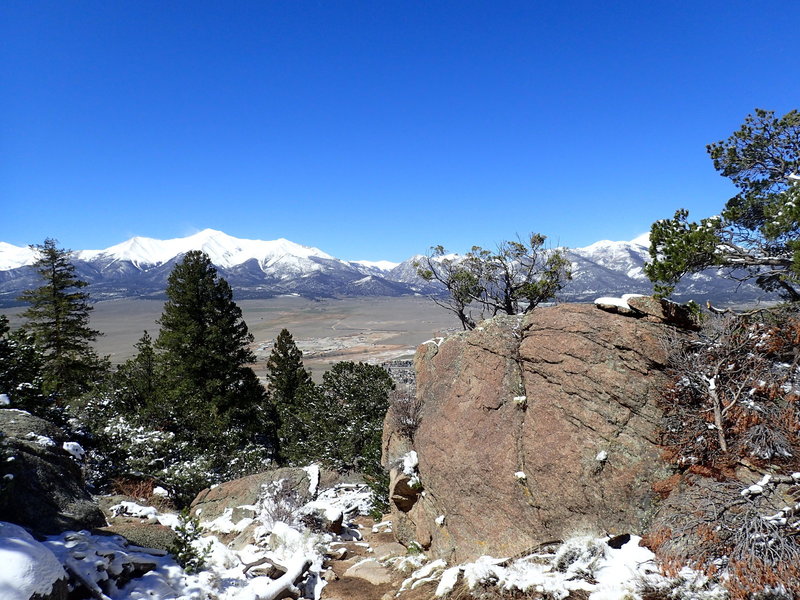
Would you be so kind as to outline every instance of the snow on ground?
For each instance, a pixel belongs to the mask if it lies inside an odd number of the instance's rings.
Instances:
[[[0,594],[4,600],[27,600],[35,594],[42,596],[50,592],[54,583],[61,579],[66,579],[66,574],[61,564],[51,552],[21,527],[10,523],[0,522]]]
[[[270,597],[290,579],[290,584],[310,562],[303,588],[306,597],[318,598],[325,583],[320,574],[323,569],[324,554],[334,542],[344,539],[360,539],[359,531],[347,527],[347,519],[367,513],[371,506],[371,492],[364,484],[341,484],[320,492],[314,501],[296,509],[295,514],[300,515],[314,512],[345,518],[345,524],[341,536],[313,532],[295,523],[288,524],[275,519],[275,499],[269,495],[276,490],[267,487],[257,506],[249,506],[255,516],[232,524],[229,511],[214,521],[203,523],[206,535],[193,543],[196,550],[208,552],[205,569],[196,574],[189,575],[165,552],[133,546],[120,536],[95,536],[86,531],[70,531],[49,538],[43,543],[36,542],[22,527],[0,522],[0,596],[5,600],[27,600],[33,593],[49,593],[53,581],[65,576],[62,565],[78,577],[94,597],[112,600],[195,600],[203,598],[222,600],[254,600]],[[131,502],[121,502],[110,509],[116,514],[150,519],[175,529],[179,523],[178,515],[158,512],[155,508]],[[258,525],[254,534],[255,543],[236,551],[230,549],[211,533],[239,532],[254,521]],[[289,573],[282,579],[273,580],[254,567],[245,573],[245,565],[265,558],[286,567]],[[307,467],[314,492],[318,485],[318,467]]]
[[[13,600],[26,600],[33,592],[48,592],[52,582],[64,576],[62,565],[82,579],[94,597],[106,600],[195,600],[205,598],[220,600],[258,600],[269,597],[309,565],[308,573],[301,587],[306,597],[319,598],[323,587],[324,555],[345,540],[361,539],[358,530],[345,527],[341,535],[315,533],[298,524],[276,520],[271,488],[265,486],[265,494],[256,505],[247,507],[255,516],[233,524],[229,512],[214,521],[203,523],[206,535],[193,543],[198,551],[207,551],[206,567],[198,574],[187,574],[168,553],[133,546],[120,536],[96,536],[86,532],[65,532],[39,543],[18,526],[0,522],[0,596]],[[429,561],[424,554],[416,553],[384,559],[384,564],[406,574],[397,597],[424,584],[436,585],[436,597],[445,597],[460,586],[475,590],[494,587],[506,591],[530,591],[557,599],[567,598],[572,591],[584,590],[590,600],[641,600],[643,589],[677,591],[696,600],[724,600],[726,593],[702,574],[685,569],[672,579],[661,575],[651,551],[639,545],[640,538],[633,536],[619,547],[610,547],[608,538],[574,537],[551,551],[543,551],[512,560],[485,556],[470,563],[450,567],[442,560]],[[313,501],[296,509],[294,516],[313,513],[347,519],[370,511],[370,491],[362,484],[342,484],[321,491]],[[112,508],[115,512],[154,520],[174,528],[180,523],[176,514],[159,513],[155,508],[124,501]],[[238,531],[255,522],[254,542],[236,551],[224,545],[214,533]],[[275,581],[254,567],[245,572],[245,565],[267,558],[287,568],[288,574]],[[415,456],[406,455],[406,466],[412,473],[416,468]],[[390,521],[375,525],[375,530],[390,529]],[[119,583],[118,574],[128,574]]]

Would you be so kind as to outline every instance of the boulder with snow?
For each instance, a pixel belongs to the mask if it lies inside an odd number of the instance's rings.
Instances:
[[[106,521],[97,504],[86,490],[80,466],[73,454],[64,449],[65,442],[69,442],[62,430],[45,420],[35,417],[24,411],[13,409],[0,409],[0,432],[6,436],[5,441],[12,459],[4,465],[7,488],[5,493],[0,496],[0,514],[7,521],[21,525],[38,534],[53,534],[69,529],[88,529],[105,525]]]
[[[393,469],[392,514],[397,538],[407,546],[413,542],[430,547],[434,556],[453,562],[472,560],[482,555],[513,556],[547,540],[564,539],[581,528],[615,534],[642,533],[657,500],[651,485],[669,474],[669,466],[660,459],[657,430],[661,415],[657,405],[658,393],[669,383],[664,371],[664,350],[657,339],[664,325],[597,310],[589,304],[540,307],[528,315],[495,317],[472,331],[455,334],[440,344],[426,343],[416,353],[418,395],[421,405],[419,424],[412,441],[394,430],[388,418],[384,439],[384,460]],[[406,464],[411,448],[419,460],[413,473]]]
[[[20,526],[5,522],[0,522],[0,596],[5,600],[66,600],[68,595],[68,580],[67,575],[57,557],[45,546],[34,539],[32,535]]]

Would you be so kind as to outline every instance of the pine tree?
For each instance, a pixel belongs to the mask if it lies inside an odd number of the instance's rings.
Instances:
[[[315,398],[315,388],[310,374],[304,367],[302,360],[302,353],[297,347],[291,334],[287,329],[283,329],[277,337],[267,364],[267,379],[269,383],[269,393],[277,413],[278,421],[279,457],[284,462],[301,462],[307,458],[303,445],[310,434],[308,424],[311,418],[309,413],[314,410]]]
[[[76,277],[75,268],[69,260],[69,250],[57,248],[55,240],[48,238],[43,245],[36,245],[39,256],[33,266],[45,283],[38,288],[25,291],[19,299],[32,305],[22,314],[28,320],[23,329],[31,333],[36,344],[43,356],[43,391],[56,397],[58,401],[73,397],[87,390],[107,367],[90,345],[101,334],[89,327],[89,317],[92,307],[89,303],[89,295],[81,290],[88,284]]]
[[[384,367],[358,362],[344,361],[337,363],[323,375],[320,397],[323,407],[319,411],[327,422],[317,427],[318,435],[324,440],[326,463],[340,471],[356,471],[371,475],[381,473],[381,443],[384,419],[388,408],[388,397],[395,385]]]
[[[739,192],[728,200],[721,214],[692,222],[686,209],[677,210],[672,219],[663,219],[652,224],[650,239],[651,261],[643,268],[658,295],[669,296],[683,276],[719,266],[727,276],[737,281],[752,280],[765,291],[776,292],[787,301],[800,302],[800,185],[797,178],[800,173],[800,112],[793,110],[778,119],[772,111],[756,109],[755,114],[747,116],[743,125],[727,139],[708,145],[707,150],[717,170],[735,184]]]
[[[137,351],[136,355],[118,367],[114,375],[115,395],[119,410],[123,411],[126,415],[137,415],[139,421],[157,425],[159,420],[160,406],[158,394],[160,390],[158,367],[158,359],[153,345],[153,341],[148,332],[144,331],[143,335],[134,346]]]
[[[168,299],[159,322],[161,329],[155,348],[161,351],[162,377],[165,399],[163,410],[175,433],[191,436],[194,444],[201,448],[239,448],[248,442],[273,443],[274,425],[265,392],[249,365],[256,361],[248,345],[254,340],[243,319],[241,309],[234,303],[231,287],[218,273],[207,255],[199,251],[190,251],[171,273],[166,291]]]
[[[43,360],[40,354],[36,349],[31,336],[20,330],[10,332],[9,322],[5,315],[0,315],[0,394],[4,394],[8,397],[9,403],[8,407],[22,409],[41,417],[48,417],[47,411],[50,406],[50,400],[41,392]]]

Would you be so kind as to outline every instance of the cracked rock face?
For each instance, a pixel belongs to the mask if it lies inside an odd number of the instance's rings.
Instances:
[[[451,563],[472,560],[482,555],[509,556],[522,553],[541,543],[583,532],[602,534],[642,533],[654,509],[653,483],[669,473],[658,453],[656,431],[660,416],[655,399],[669,381],[662,371],[663,352],[657,338],[664,325],[600,311],[592,305],[564,305],[537,309],[523,317],[496,317],[473,331],[456,334],[437,346],[431,342],[418,348],[416,359],[418,396],[422,402],[420,423],[412,442],[392,430],[388,420],[384,440],[384,462],[394,467],[409,448],[418,452],[420,489],[413,506],[408,506],[409,494],[395,494],[406,502],[393,508],[396,535],[402,543],[418,542]],[[393,469],[393,482],[401,482],[400,467]]]

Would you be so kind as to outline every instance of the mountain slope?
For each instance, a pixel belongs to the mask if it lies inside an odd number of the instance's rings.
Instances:
[[[130,297],[163,298],[167,279],[174,265],[190,250],[203,250],[235,290],[238,298],[266,298],[284,294],[293,294],[316,298],[342,296],[394,296],[437,293],[440,288],[417,277],[415,264],[422,256],[417,255],[399,264],[386,261],[346,261],[338,259],[316,248],[300,245],[285,239],[266,241],[235,238],[219,231],[207,229],[187,237],[165,240],[137,237],[102,250],[85,250],[74,252],[72,258],[79,276],[89,283],[88,290],[94,300]],[[573,277],[560,296],[563,300],[590,301],[599,296],[627,293],[652,293],[652,286],[641,270],[649,257],[647,235],[628,242],[599,241],[586,247],[566,250],[572,265]],[[0,242],[0,306],[14,305],[20,292],[38,285],[38,278],[30,266],[35,260],[35,250]],[[739,286],[718,276],[716,271],[712,270],[685,278],[675,295],[680,299],[744,302],[762,298],[764,293],[750,283]]]

